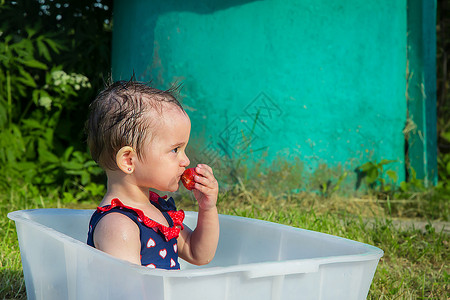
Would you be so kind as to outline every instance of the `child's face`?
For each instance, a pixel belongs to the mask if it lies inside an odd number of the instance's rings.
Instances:
[[[191,126],[189,117],[177,107],[172,105],[165,107],[164,114],[153,133],[151,141],[146,141],[142,151],[143,157],[135,162],[135,167],[134,174],[138,185],[143,188],[153,188],[162,191],[168,191],[173,192],[178,189],[181,175],[190,162],[185,152],[189,139]]]

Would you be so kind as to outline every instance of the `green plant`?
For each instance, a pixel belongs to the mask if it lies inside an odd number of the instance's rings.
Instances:
[[[44,34],[38,34],[38,29],[32,28],[25,28],[25,38],[15,34],[8,35],[0,41],[0,171],[5,175],[0,182],[0,186],[4,191],[13,187],[12,182],[19,182],[19,185],[30,183],[39,186],[44,190],[59,187],[64,191],[71,185],[77,185],[86,186],[92,177],[99,176],[102,172],[89,157],[86,152],[74,151],[73,147],[65,148],[64,142],[59,139],[57,132],[61,131],[62,115],[65,111],[69,111],[77,106],[76,98],[81,90],[91,88],[88,78],[80,74],[74,73],[67,74],[60,66],[47,66],[54,54],[58,55],[63,48],[60,44]]]
[[[438,169],[439,179],[436,188],[436,190],[450,198],[450,152],[447,153],[443,152],[438,155]],[[447,131],[441,132],[441,138],[449,144],[450,144],[450,125]]]
[[[348,174],[349,173],[345,172],[343,174],[338,177],[335,183],[334,183],[330,180],[328,180],[320,185],[321,189],[320,191],[322,196],[326,197],[327,198],[329,197],[336,192],[341,188],[341,183],[347,178]]]
[[[338,193],[341,194],[347,194],[351,187],[347,186],[347,180],[349,174],[341,165],[331,168],[326,164],[320,164],[312,174],[308,175],[306,179],[308,188],[306,189],[309,191],[317,191],[318,194],[325,198],[329,198]]]
[[[399,187],[400,193],[396,196],[402,198],[406,198],[409,194],[418,192],[422,192],[426,191],[426,188],[423,180],[417,178],[415,170],[411,168],[408,181],[401,181]]]
[[[391,193],[393,184],[396,184],[398,180],[398,176],[395,171],[391,170],[384,171],[385,166],[395,162],[394,160],[388,160],[384,159],[378,162],[374,162],[370,161],[365,163],[356,169],[360,180],[364,180],[367,185],[372,191],[376,191],[380,193]],[[384,178],[386,174],[387,178]]]

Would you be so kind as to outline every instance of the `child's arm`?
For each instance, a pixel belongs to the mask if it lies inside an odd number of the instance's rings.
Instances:
[[[139,265],[141,264],[140,257],[140,248],[141,248],[139,228],[137,226],[131,219],[124,215],[119,213],[110,213],[102,218],[97,225],[94,232],[94,243],[96,248],[105,252],[113,256]]]
[[[195,176],[195,188],[193,191],[199,205],[199,209],[197,226],[193,232],[185,226],[178,239],[179,256],[190,263],[197,265],[203,265],[209,263],[214,257],[218,242],[219,236],[219,223],[216,205],[218,193],[218,184],[213,174],[212,169],[208,166],[200,163],[194,170],[201,176]]]

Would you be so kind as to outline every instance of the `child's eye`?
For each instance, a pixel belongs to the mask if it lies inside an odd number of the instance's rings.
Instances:
[[[172,151],[173,153],[177,153],[178,151],[178,146],[176,149],[175,147]]]

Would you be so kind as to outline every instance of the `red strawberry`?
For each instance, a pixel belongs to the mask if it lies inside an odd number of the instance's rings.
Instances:
[[[190,168],[185,170],[181,177],[181,180],[183,184],[188,190],[192,190],[195,186],[194,176],[197,175],[199,175],[195,172],[195,168]]]

